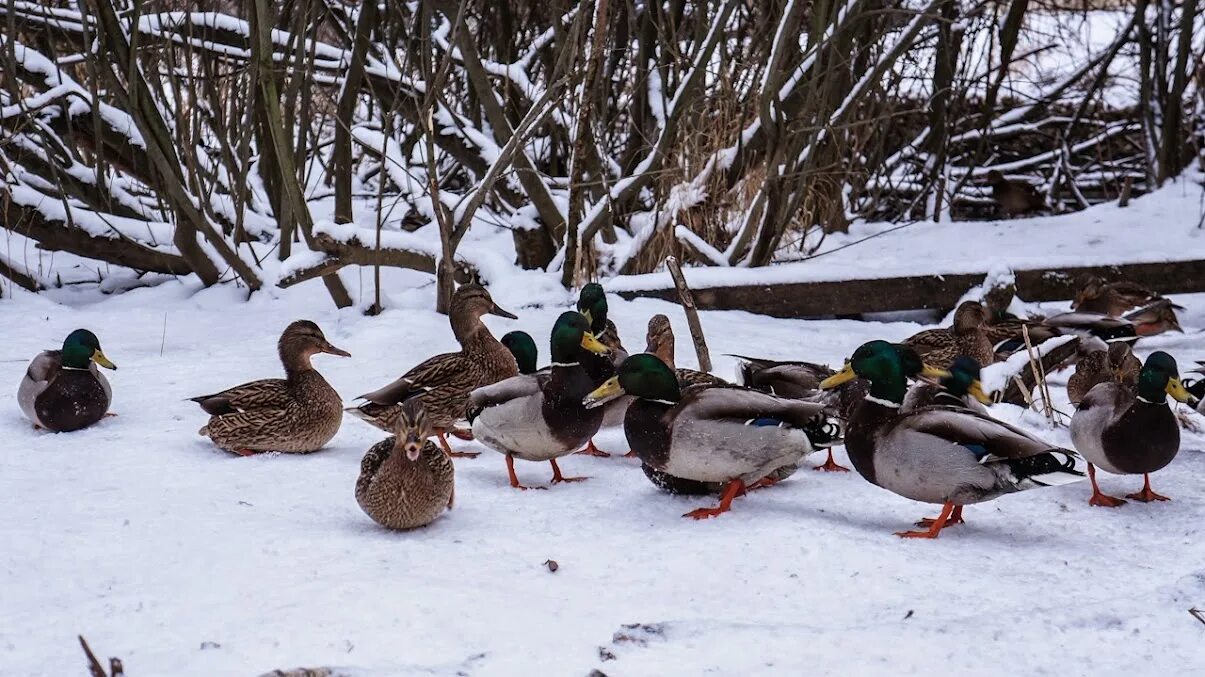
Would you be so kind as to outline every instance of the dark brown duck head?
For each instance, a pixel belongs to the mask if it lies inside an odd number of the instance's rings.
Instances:
[[[646,338],[647,343],[645,352],[656,355],[670,368],[675,368],[675,339],[669,318],[663,314],[656,314],[649,320]]]
[[[953,321],[953,330],[956,335],[963,335],[980,330],[987,321],[987,312],[982,303],[975,301],[964,301],[956,310]]]
[[[1015,283],[997,284],[985,292],[983,301],[989,322],[998,322],[1010,318],[1008,309],[1015,297],[1016,291]]]
[[[1142,366],[1141,361],[1134,355],[1131,347],[1128,342],[1117,341],[1109,344],[1107,355],[1108,362],[1114,377],[1118,382],[1128,384],[1135,384]]]
[[[1105,312],[1105,310],[1096,308],[1105,291],[1105,282],[1102,278],[1095,276],[1088,276],[1084,281],[1071,304],[1072,310],[1080,310],[1098,312]]]
[[[336,347],[327,340],[321,330],[314,322],[307,320],[299,320],[290,324],[283,332],[278,343],[279,354],[287,372],[297,372],[312,369],[311,358],[314,354],[323,353],[346,357],[350,357],[350,353]]]
[[[395,424],[395,450],[403,452],[408,460],[413,462],[418,460],[428,439],[435,434],[435,430],[428,418],[420,398],[414,397],[403,402]]]
[[[518,319],[515,315],[499,307],[485,288],[477,284],[467,284],[461,286],[454,294],[451,300],[449,310],[449,316],[454,334],[462,340],[485,326],[479,321],[482,316],[489,314],[512,319]]]

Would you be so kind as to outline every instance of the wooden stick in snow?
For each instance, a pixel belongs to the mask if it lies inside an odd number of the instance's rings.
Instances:
[[[1133,185],[1133,176],[1127,176],[1124,180],[1120,195],[1118,202],[1118,206],[1124,208],[1128,206],[1131,196]]]
[[[679,263],[675,257],[669,256],[665,261],[679,295],[680,301],[686,315],[690,332],[694,343],[700,370],[706,372],[711,372],[712,365],[708,348],[702,330],[693,296],[686,282]]]

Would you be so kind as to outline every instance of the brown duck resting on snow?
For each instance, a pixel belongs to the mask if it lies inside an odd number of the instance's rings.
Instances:
[[[1087,280],[1072,302],[1072,309],[1084,313],[1099,313],[1114,318],[1121,318],[1133,323],[1138,336],[1147,336],[1170,331],[1182,331],[1175,311],[1184,309],[1150,289],[1138,284],[1126,281],[1107,282],[1095,275]]]
[[[366,402],[345,411],[386,432],[394,432],[402,403],[413,397],[420,398],[437,437],[446,452],[454,456],[476,457],[477,452],[453,452],[446,438],[447,432],[467,438],[468,433],[454,430],[454,426],[466,417],[470,393],[477,388],[493,384],[519,374],[516,359],[509,349],[498,341],[480,320],[486,313],[517,320],[515,315],[500,308],[483,286],[469,283],[459,288],[450,300],[449,319],[453,333],[461,347],[461,351],[436,355],[422,362],[391,383],[377,390],[360,396]]]
[[[435,433],[419,398],[411,398],[403,403],[396,418],[397,434],[374,445],[364,456],[355,490],[356,499],[363,511],[379,524],[387,528],[402,530],[424,526],[435,520],[444,510],[452,507],[454,499],[454,467],[449,457],[429,439]]]
[[[960,356],[970,357],[983,366],[993,364],[997,359],[987,328],[987,312],[982,303],[975,301],[965,301],[956,309],[952,327],[924,330],[905,340],[903,344],[915,350],[925,363],[941,369],[947,368]]]
[[[992,195],[1002,212],[1010,217],[1025,215],[1044,209],[1046,205],[1045,199],[1033,185],[1023,181],[1006,179],[999,171],[991,170],[987,176],[987,181],[992,189]]]
[[[208,424],[199,430],[199,434],[210,438],[221,448],[243,455],[273,451],[289,453],[308,453],[318,450],[336,435],[342,420],[342,402],[340,396],[312,366],[311,357],[320,353],[349,357],[349,353],[333,346],[315,323],[302,319],[289,325],[278,340],[278,351],[286,373],[286,379],[265,379],[243,384],[214,394],[191,398],[212,416]]]
[[[1132,388],[1137,386],[1139,374],[1143,364],[1133,353],[1129,345],[1124,342],[1115,342],[1108,346],[1108,350],[1095,350],[1080,357],[1077,362],[1075,371],[1068,381],[1067,390],[1069,401],[1077,406],[1092,388],[1101,383],[1116,382]]]

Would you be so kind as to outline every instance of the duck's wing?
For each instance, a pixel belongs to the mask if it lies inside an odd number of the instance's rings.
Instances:
[[[683,368],[678,368],[674,370],[680,387],[703,386],[730,385],[727,381],[719,377],[709,373],[691,369]]]
[[[213,394],[191,398],[190,400],[198,403],[208,413],[213,416],[219,416],[250,411],[270,409],[284,409],[293,398],[286,381],[282,379],[265,379],[247,383]]]
[[[396,380],[377,390],[361,395],[356,399],[363,399],[375,404],[386,405],[398,404],[413,396],[426,391],[437,385],[452,381],[462,380],[465,373],[473,369],[471,362],[460,352],[438,354],[418,364]]]
[[[48,350],[42,352],[32,360],[27,369],[26,378],[35,383],[48,383],[62,367],[62,354],[60,350]]]
[[[965,447],[975,454],[981,464],[1022,459],[1050,452],[1060,452],[1074,456],[1074,452],[1061,449],[1021,429],[988,416],[964,409],[942,406],[931,406],[912,413],[902,418],[893,431],[909,431],[934,436]]]
[[[472,411],[478,411],[484,408],[501,404],[505,402],[540,393],[551,377],[550,371],[541,371],[533,374],[515,376],[474,390],[470,393],[469,398]]]
[[[923,356],[927,351],[948,347],[956,344],[955,334],[949,328],[937,328],[922,331],[904,340],[903,345],[911,347]]]
[[[738,377],[742,385],[783,397],[799,398],[808,396],[817,390],[820,382],[834,373],[828,366],[802,361],[778,361],[735,355],[731,355],[739,360],[738,367]]]
[[[727,420],[743,422],[771,419],[798,428],[805,428],[816,424],[817,420],[823,420],[825,413],[825,405],[794,399],[785,399],[757,391],[735,386],[690,387],[683,395],[681,403],[673,409],[678,415],[701,420]]]
[[[372,482],[383,463],[387,460],[395,445],[395,437],[390,437],[372,446],[365,454],[361,462],[361,469],[356,485],[356,497],[360,498]]]

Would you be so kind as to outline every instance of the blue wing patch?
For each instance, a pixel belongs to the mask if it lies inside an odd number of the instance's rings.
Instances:
[[[978,460],[981,460],[988,455],[988,450],[984,445],[972,443],[963,443],[962,446],[972,452]]]
[[[768,417],[760,417],[747,420],[744,425],[762,427],[782,427],[785,425],[783,421]]]

